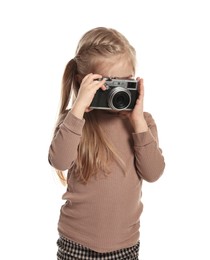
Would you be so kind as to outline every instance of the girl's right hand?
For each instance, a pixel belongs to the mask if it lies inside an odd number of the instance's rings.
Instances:
[[[71,112],[73,114],[77,117],[82,119],[85,112],[89,112],[90,110],[90,108],[89,107],[93,99],[95,94],[100,87],[102,90],[106,90],[106,88],[104,84],[106,79],[102,79],[102,75],[90,73],[91,74],[86,75],[83,79],[80,86],[77,97],[72,107]],[[97,79],[101,79],[103,80],[95,80]]]

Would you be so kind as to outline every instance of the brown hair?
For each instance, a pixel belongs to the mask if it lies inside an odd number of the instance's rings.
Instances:
[[[112,58],[118,56],[123,56],[129,61],[133,68],[134,73],[135,72],[136,60],[135,56],[136,56],[135,50],[124,36],[114,29],[102,27],[97,27],[85,33],[80,40],[77,47],[75,58],[70,60],[66,66],[63,76],[62,82],[61,103],[59,113],[59,115],[65,113],[70,100],[74,101],[77,95],[80,84],[78,78],[82,79],[82,78],[89,73],[97,73],[97,69],[101,60],[105,58]],[[110,159],[117,159],[118,162],[122,164],[121,160],[110,143],[108,141],[102,130],[98,124],[94,116],[94,111],[84,114],[85,122],[80,143],[78,149],[78,155],[73,167],[80,181],[86,183],[90,177],[96,174],[98,169],[102,170],[106,173],[108,173],[107,166]],[[56,171],[62,182],[64,181],[64,174],[60,171]]]

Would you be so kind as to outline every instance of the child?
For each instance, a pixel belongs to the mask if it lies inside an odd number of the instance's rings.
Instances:
[[[89,108],[97,90],[106,91],[105,77],[125,79],[132,79],[135,75],[135,66],[136,62],[135,51],[126,38],[120,33],[113,29],[98,27],[86,32],[79,42],[75,57],[68,62],[63,75],[61,104],[59,117],[53,138],[49,150],[49,162],[56,169],[61,180],[65,181],[62,171],[68,170],[66,182],[68,187],[62,198],[67,201],[61,208],[58,229],[60,237],[57,242],[58,248],[57,259],[61,260],[76,259],[138,259],[139,247],[139,238],[140,216],[142,212],[141,193],[142,181],[154,182],[162,175],[165,165],[162,152],[158,145],[158,138],[156,125],[151,115],[143,110],[144,88],[143,78],[137,78],[139,95],[133,110],[93,109]],[[67,109],[71,99],[72,103],[71,109]]]

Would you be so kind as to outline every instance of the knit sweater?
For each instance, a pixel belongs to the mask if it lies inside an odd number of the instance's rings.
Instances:
[[[77,149],[80,142],[85,121],[74,116],[70,111],[61,118],[56,130],[49,149],[49,162],[55,168],[61,170],[69,169],[68,172],[67,189],[62,198],[66,201],[61,207],[58,225],[59,234],[71,240],[98,252],[109,252],[135,245],[139,241],[140,218],[143,208],[141,197],[142,181],[154,182],[162,175],[165,165],[162,151],[159,147],[157,130],[155,122],[149,113],[144,113],[145,119],[148,125],[148,132],[134,133],[131,125],[129,119],[123,118],[117,113],[112,113],[98,110],[95,114],[98,118],[98,122],[109,140],[117,150],[119,155],[125,163],[125,170],[114,160],[109,163],[110,174],[106,175],[101,171],[89,179],[87,185],[78,181],[71,167],[77,156]]]

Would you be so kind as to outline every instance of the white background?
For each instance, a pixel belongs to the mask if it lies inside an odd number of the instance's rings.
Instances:
[[[209,137],[210,127],[209,121],[210,53],[209,25],[210,23],[208,1],[165,0],[123,1],[50,1],[8,1],[0,1],[0,118],[1,122],[0,149],[1,154],[0,205],[0,231],[1,259],[51,260],[56,259],[57,222],[62,201],[61,197],[65,189],[59,182],[53,170],[49,165],[47,159],[49,146],[58,109],[61,78],[65,65],[74,55],[77,43],[82,34],[93,27],[102,26],[112,27],[123,33],[136,48],[139,65],[137,75],[145,79],[145,111],[151,112],[158,126],[160,143],[166,162],[166,168],[163,176],[155,183],[143,183],[143,196],[144,210],[141,220],[141,241],[140,260],[185,260],[210,259],[209,243],[210,239],[209,208],[210,141]]]

